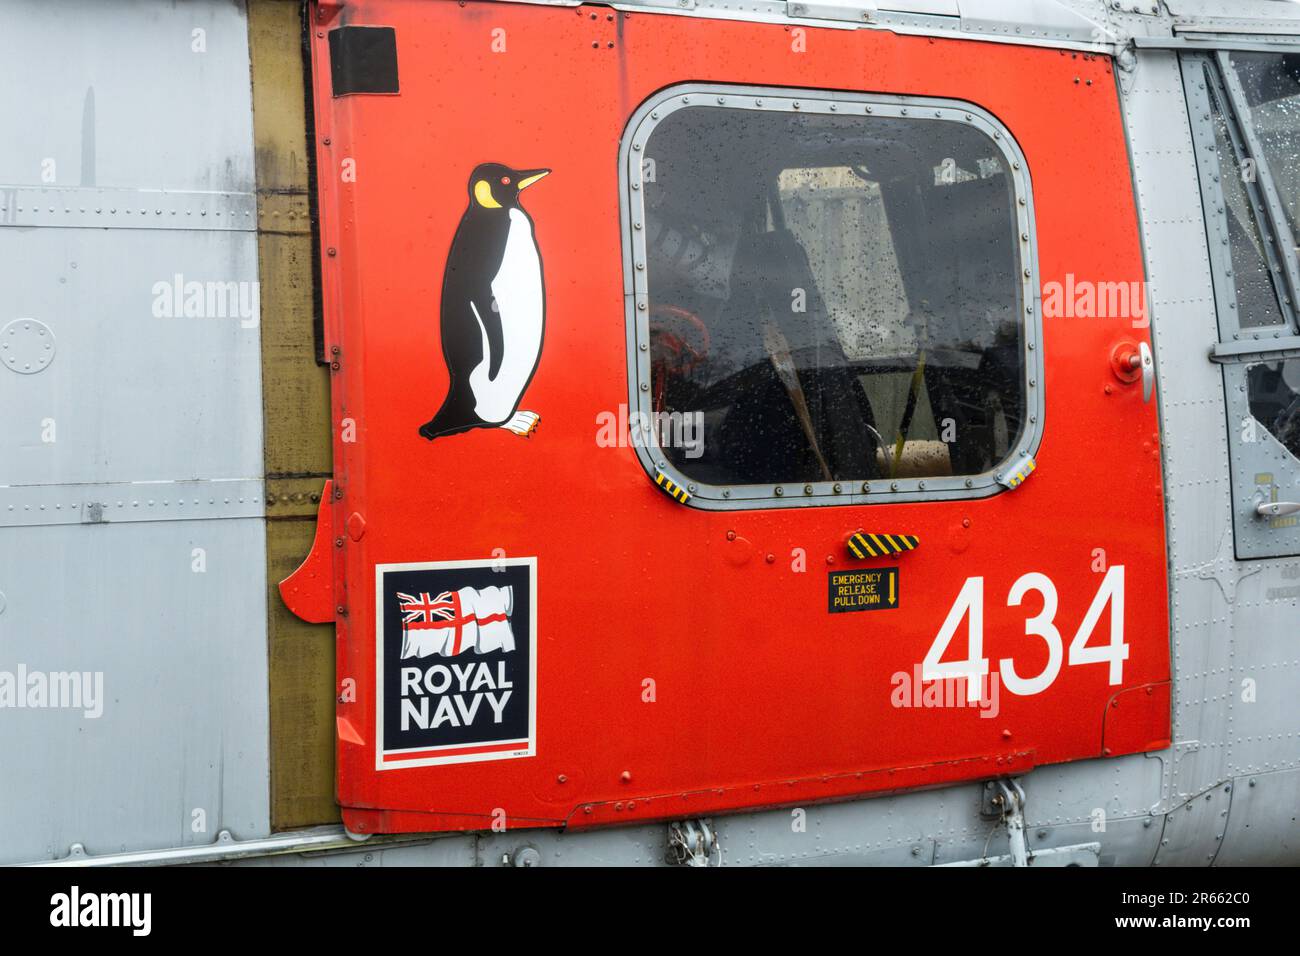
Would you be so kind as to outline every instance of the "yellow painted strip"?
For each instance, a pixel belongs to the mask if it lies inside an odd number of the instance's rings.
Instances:
[[[889,576],[889,602],[892,606],[895,602],[895,591],[896,575],[892,573]]]
[[[862,559],[866,557],[857,546],[855,543],[855,538],[850,538],[848,542],[848,546],[850,550],[857,558]]]
[[[312,248],[307,155],[299,4],[252,0],[247,4],[249,53],[252,64],[252,134],[256,148],[257,244],[263,322],[252,334],[261,340],[263,447],[267,491],[266,552],[270,821],[274,830],[338,823],[341,815],[334,798],[336,702],[334,624],[309,624],[292,615],[282,603],[277,583],[296,569],[311,549],[322,484],[332,471],[329,369],[318,367],[312,326],[313,304]]]
[[[869,535],[871,539],[875,544],[882,555],[890,553],[890,548],[879,539],[876,534],[873,533]]]
[[[661,488],[675,500],[683,504],[687,502],[691,496],[689,492],[669,479],[661,472],[657,472],[654,479],[657,486]]]

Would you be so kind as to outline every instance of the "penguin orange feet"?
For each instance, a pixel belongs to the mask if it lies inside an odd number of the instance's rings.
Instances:
[[[518,411],[510,420],[499,426],[521,437],[530,437],[540,422],[540,416],[535,413],[524,411]]]

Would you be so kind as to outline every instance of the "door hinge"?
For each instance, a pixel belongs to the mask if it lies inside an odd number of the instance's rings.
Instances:
[[[939,865],[950,867],[1030,867],[1098,866],[1100,858],[1100,842],[1048,848],[1030,852],[1027,844],[1024,810],[1027,796],[1018,781],[1013,779],[1000,779],[986,782],[982,795],[981,816],[998,818],[997,826],[1006,825],[1009,853],[989,857],[986,844],[984,855],[977,859],[963,860]],[[1046,834],[1040,831],[1040,838]]]
[[[668,829],[668,850],[666,857],[668,862],[682,866],[703,867],[709,866],[715,851],[719,855],[717,865],[721,866],[721,849],[717,837],[708,820],[699,819],[672,822]]]

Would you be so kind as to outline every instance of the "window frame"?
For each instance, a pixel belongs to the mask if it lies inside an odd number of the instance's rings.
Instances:
[[[1180,56],[1212,269],[1221,345],[1214,351],[1215,360],[1234,361],[1237,357],[1279,351],[1279,339],[1297,338],[1296,289],[1300,287],[1295,255],[1278,257],[1279,248],[1292,248],[1294,243],[1272,180],[1267,157],[1254,133],[1240,86],[1232,72],[1227,51],[1211,54],[1193,53]],[[1244,326],[1237,310],[1237,294],[1217,147],[1208,91],[1204,85],[1208,73],[1216,77],[1216,92],[1224,109],[1231,149],[1239,159],[1245,155],[1255,162],[1256,180],[1242,184],[1261,230],[1263,250],[1278,303],[1280,322],[1265,326]]]
[[[1036,456],[1042,440],[1045,412],[1040,283],[1033,198],[1028,164],[1011,131],[986,110],[965,101],[933,97],[854,93],[825,90],[698,83],[681,83],[656,92],[633,112],[620,141],[619,168],[628,369],[628,410],[641,416],[651,416],[649,302],[642,160],[654,129],[677,110],[697,107],[880,118],[942,120],[976,127],[1000,151],[1013,192],[1016,221],[1015,266],[1021,282],[1015,292],[1021,323],[1025,422],[1007,457],[994,468],[980,474],[935,477],[717,485],[697,481],[679,471],[662,452],[652,429],[647,439],[630,441],[638,459],[652,481],[660,474],[690,495],[685,504],[708,511],[975,499],[988,497],[1016,487],[1026,460]]]
[[[1300,480],[1300,463],[1258,422],[1265,439],[1248,443],[1241,440],[1242,424],[1253,417],[1247,376],[1251,367],[1264,362],[1300,358],[1300,271],[1296,252],[1280,257],[1279,249],[1295,249],[1294,239],[1273,180],[1269,159],[1257,136],[1243,90],[1230,62],[1231,52],[1298,52],[1298,46],[1238,44],[1230,48],[1180,50],[1179,60],[1189,120],[1210,263],[1219,338],[1210,349],[1208,358],[1222,368],[1233,507],[1234,554],[1238,560],[1289,558],[1300,554],[1300,539],[1290,530],[1300,524],[1295,517],[1263,519],[1253,513],[1265,477],[1271,486],[1271,500],[1277,500],[1283,479]],[[1256,181],[1242,183],[1255,213],[1281,321],[1267,326],[1243,326],[1239,312],[1214,122],[1206,82],[1215,84],[1235,157],[1255,160]]]

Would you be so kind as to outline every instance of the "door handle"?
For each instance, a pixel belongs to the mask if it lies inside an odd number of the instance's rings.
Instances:
[[[1144,341],[1140,341],[1137,353],[1130,355],[1128,359],[1129,367],[1135,371],[1140,371],[1144,403],[1149,403],[1154,387],[1154,368],[1153,357],[1149,345]]]
[[[1149,403],[1154,389],[1154,366],[1152,353],[1148,344],[1144,341],[1139,341],[1139,353],[1136,358],[1141,370],[1143,397],[1144,403]]]
[[[1116,345],[1111,355],[1112,371],[1119,380],[1126,384],[1133,384],[1140,376],[1142,383],[1143,401],[1149,403],[1154,390],[1155,381],[1153,356],[1148,342],[1142,341],[1135,344],[1131,341],[1123,341]]]
[[[1260,502],[1256,508],[1256,514],[1261,517],[1282,517],[1300,513],[1300,502]]]

